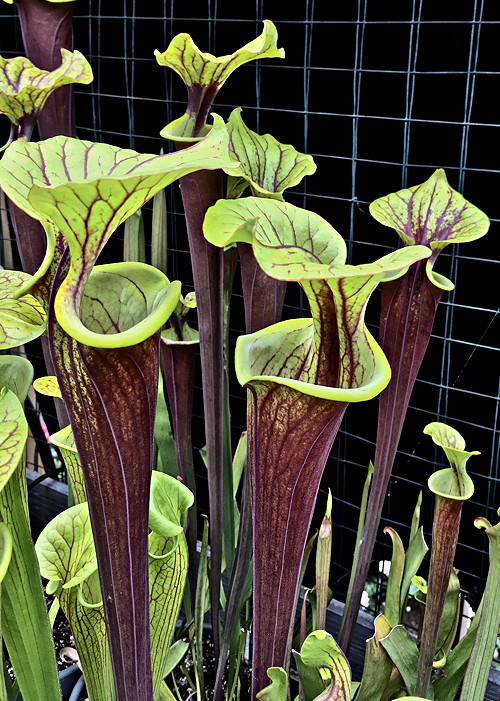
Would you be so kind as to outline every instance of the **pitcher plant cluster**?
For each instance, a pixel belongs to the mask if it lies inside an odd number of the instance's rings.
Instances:
[[[187,110],[160,132],[174,147],[163,156],[75,139],[70,84],[91,82],[92,70],[84,56],[70,46],[57,46],[57,66],[37,65],[37,44],[55,45],[54,26],[71,21],[70,3],[31,2],[18,2],[28,58],[0,59],[0,109],[12,126],[0,163],[0,185],[7,197],[24,271],[0,270],[0,348],[10,353],[0,356],[0,528],[1,632],[17,681],[0,680],[0,698],[30,701],[57,701],[60,696],[50,629],[59,606],[70,622],[90,701],[168,701],[181,698],[172,670],[181,665],[198,700],[208,699],[204,675],[204,619],[209,611],[217,673],[212,699],[246,698],[285,701],[298,693],[301,700],[384,701],[403,697],[452,701],[464,677],[461,701],[482,700],[500,621],[498,528],[481,516],[476,522],[489,536],[491,565],[483,601],[466,636],[455,646],[461,588],[453,564],[462,504],[474,491],[465,463],[472,455],[459,432],[435,421],[424,430],[445,453],[451,467],[434,472],[428,483],[436,498],[429,582],[416,575],[428,550],[419,521],[420,496],[406,547],[394,528],[385,528],[394,546],[385,606],[367,643],[362,680],[352,680],[347,654],[374,545],[387,486],[412,389],[425,353],[439,300],[454,284],[433,269],[438,255],[446,246],[477,239],[488,231],[488,217],[450,187],[441,169],[423,183],[380,198],[369,207],[374,219],[398,233],[403,245],[371,263],[347,264],[345,240],[325,218],[287,202],[285,192],[317,169],[312,158],[269,136],[250,131],[237,108],[224,120],[211,109],[218,92],[237,67],[260,58],[284,59],[273,23],[265,20],[262,34],[230,55],[218,57],[200,51],[188,34],[178,34],[163,53],[155,52],[157,63],[181,76],[187,88]],[[375,462],[368,467],[349,591],[338,642],[324,630],[332,545],[332,497],[316,543],[309,532],[319,487],[333,442],[349,404],[380,398]],[[56,397],[62,427],[50,439],[61,451],[69,477],[72,505],[47,525],[33,546],[28,523],[24,472],[27,425],[22,406],[33,381],[33,370],[26,357],[9,352],[41,336],[49,374],[35,379],[35,390]],[[180,183],[196,294],[182,295],[181,282],[167,279],[165,187]],[[230,430],[228,317],[234,273],[241,271],[246,333],[238,338],[233,362],[238,382],[248,390],[247,429],[233,455]],[[196,502],[191,425],[196,352],[200,351],[210,507],[197,557]],[[303,618],[299,637],[293,638],[298,593],[307,560],[316,547],[316,581],[312,623]],[[311,308],[309,317],[280,320],[287,285],[299,284]],[[102,265],[96,261],[109,239],[124,224],[124,262]],[[382,305],[379,340],[366,329],[365,310],[375,289],[381,289]],[[410,590],[416,593],[423,621],[417,637],[401,624]],[[153,199],[151,263],[146,263],[141,207]],[[251,647],[251,690],[240,672]],[[40,575],[55,601],[47,616]],[[44,12],[43,36],[38,38],[37,12]],[[197,330],[190,326],[186,316],[197,309]],[[38,119],[41,141],[30,141]],[[184,664],[187,653],[194,659],[190,672]],[[58,94],[59,108],[47,110]]]

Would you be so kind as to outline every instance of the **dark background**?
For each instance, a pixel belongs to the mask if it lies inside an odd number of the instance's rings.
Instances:
[[[491,233],[478,241],[448,248],[439,258],[435,269],[455,281],[456,290],[443,296],[427,355],[414,392],[392,478],[382,525],[393,524],[405,541],[418,491],[424,486],[423,525],[428,534],[432,521],[432,498],[425,485],[435,466],[445,466],[444,456],[421,431],[432,420],[446,421],[463,433],[468,449],[482,451],[468,463],[477,491],[464,508],[460,543],[455,564],[460,569],[462,586],[475,599],[488,570],[486,535],[472,526],[474,518],[483,514],[496,523],[495,509],[500,505],[498,412],[498,238],[500,207],[500,130],[498,110],[500,87],[500,6],[496,0],[397,0],[298,1],[156,0],[150,2],[81,0],[75,2],[75,46],[87,56],[94,70],[94,84],[75,89],[79,137],[155,153],[170,146],[158,134],[163,125],[184,112],[185,90],[179,76],[157,65],[152,50],[164,51],[174,34],[188,31],[201,49],[218,55],[229,54],[261,33],[263,18],[274,20],[286,59],[270,59],[240,67],[219,93],[215,108],[225,119],[235,106],[242,106],[247,126],[313,155],[319,170],[286,197],[291,203],[311,209],[328,219],[348,242],[349,262],[359,263],[373,260],[399,244],[395,233],[371,219],[367,205],[378,196],[425,181],[437,167],[444,167],[451,185],[491,216]],[[368,462],[374,455],[377,401],[349,407],[325,473],[315,526],[319,525],[329,486],[334,494],[334,562],[331,583],[340,598],[349,575],[360,496]],[[168,190],[169,276],[182,281],[186,293],[192,282],[181,204],[175,185]],[[14,6],[0,5],[0,54],[9,57],[23,52]],[[244,395],[233,378],[233,420],[236,436],[244,424]],[[243,315],[237,280],[232,309],[232,344],[243,328]],[[287,295],[286,318],[308,314],[296,287]],[[196,448],[203,445],[200,389],[196,391],[194,432]],[[121,239],[116,235],[104,252],[108,261],[121,257]],[[376,334],[378,295],[374,295],[367,314],[371,331]],[[374,561],[390,558],[389,544],[380,542]],[[6,140],[9,131],[7,118],[0,118],[0,130]],[[206,486],[199,462],[201,507]]]

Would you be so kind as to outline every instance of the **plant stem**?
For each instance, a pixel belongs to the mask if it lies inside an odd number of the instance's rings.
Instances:
[[[447,591],[457,543],[463,502],[459,500],[446,498],[436,495],[433,529],[433,536],[428,588],[421,640],[414,695],[425,697],[430,683],[433,666],[433,662],[443,607]]]
[[[344,612],[339,643],[343,651],[348,651],[357,617],[362,594],[370,566],[390,476],[406,415],[412,391],[430,339],[436,309],[443,291],[435,286],[426,275],[426,261],[420,261],[411,267],[403,277],[381,285],[382,301],[380,328],[380,344],[392,368],[392,378],[387,388],[380,394],[376,448],[373,475],[351,595]]]

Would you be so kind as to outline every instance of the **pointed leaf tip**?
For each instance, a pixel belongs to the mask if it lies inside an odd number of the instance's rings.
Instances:
[[[370,206],[370,213],[377,221],[396,230],[406,246],[418,244],[429,246],[436,253],[449,244],[475,240],[485,235],[489,228],[489,219],[484,213],[468,201],[448,184],[444,170],[438,168],[427,181],[420,185],[404,189],[375,200]]]

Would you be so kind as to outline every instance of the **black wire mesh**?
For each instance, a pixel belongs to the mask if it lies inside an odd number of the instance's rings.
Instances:
[[[432,498],[424,486],[435,465],[444,465],[443,457],[421,430],[432,420],[446,421],[463,433],[469,448],[483,453],[469,462],[477,493],[464,508],[461,539],[456,558],[463,587],[474,600],[484,581],[488,565],[486,538],[471,525],[475,516],[484,515],[495,521],[495,509],[500,506],[497,347],[497,242],[500,211],[499,126],[497,101],[500,85],[498,42],[500,6],[490,0],[407,0],[403,2],[372,0],[333,3],[329,0],[261,0],[239,3],[217,0],[181,2],[163,0],[145,4],[129,0],[106,3],[99,0],[79,0],[75,4],[75,46],[87,56],[96,74],[93,85],[75,89],[79,137],[153,153],[169,145],[157,135],[161,128],[184,111],[185,91],[178,76],[156,65],[153,49],[164,50],[176,32],[189,32],[201,49],[219,55],[231,52],[261,32],[264,17],[274,20],[287,57],[246,64],[224,85],[214,108],[226,119],[234,106],[242,106],[247,125],[313,155],[319,170],[287,197],[292,203],[309,208],[327,218],[348,241],[349,261],[359,263],[375,259],[397,245],[397,236],[371,219],[367,205],[378,196],[425,181],[436,167],[445,167],[450,184],[490,216],[493,226],[485,239],[448,249],[439,258],[436,270],[451,277],[457,288],[441,301],[427,356],[414,391],[392,477],[383,522],[394,526],[405,539],[419,490],[424,487],[423,525],[430,531]],[[319,522],[329,485],[334,493],[334,594],[342,596],[349,573],[361,491],[368,461],[373,458],[376,426],[376,402],[349,407],[326,470],[318,507]],[[175,186],[168,190],[169,275],[189,287],[192,283],[181,205]],[[0,51],[5,57],[23,52],[14,9],[0,7]],[[308,314],[299,293],[290,289],[285,310],[287,317]],[[237,428],[244,425],[244,397],[234,385],[234,421]],[[233,304],[232,341],[244,326],[238,290]],[[375,562],[391,557],[388,543],[378,543]],[[369,310],[369,326],[375,334],[378,315],[376,298]],[[105,252],[109,260],[121,254],[118,239]],[[194,429],[201,448],[202,424],[199,410]],[[199,390],[194,407],[202,407]]]

